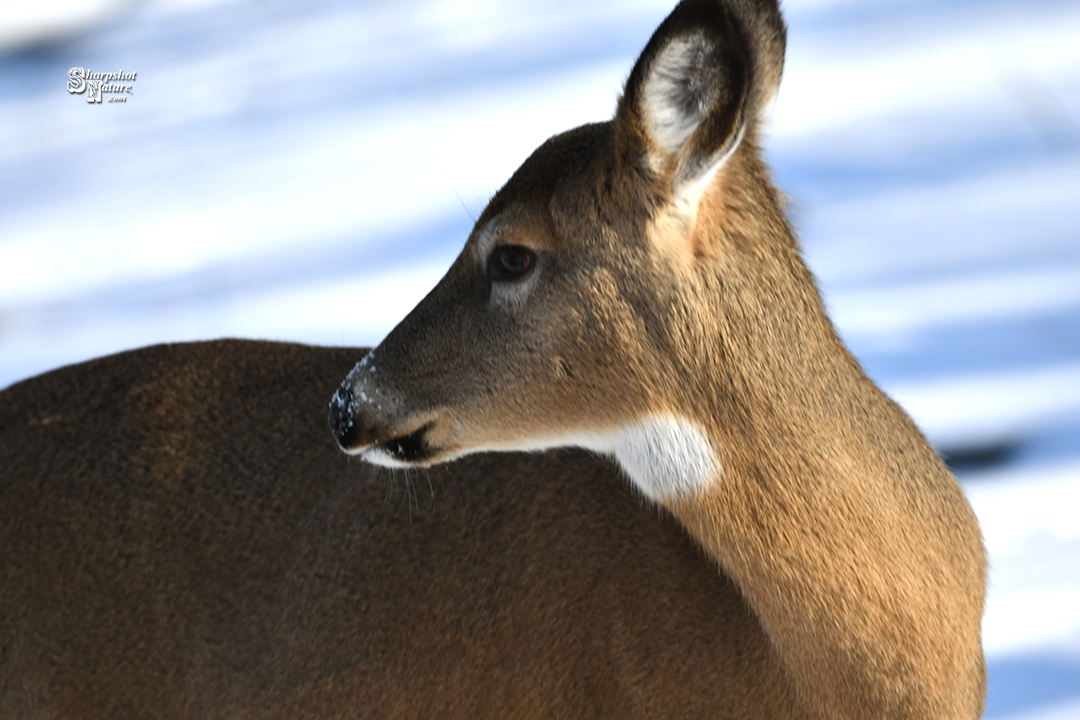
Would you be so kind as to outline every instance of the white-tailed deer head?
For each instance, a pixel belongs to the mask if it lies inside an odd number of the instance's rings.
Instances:
[[[738,401],[726,324],[744,325],[744,314],[769,311],[747,306],[748,294],[814,293],[802,268],[776,289],[780,266],[763,276],[744,262],[794,258],[794,244],[773,192],[765,181],[754,144],[758,119],[775,91],[782,63],[784,30],[774,7],[750,24],[721,2],[684,2],[659,28],[632,71],[614,120],[554,136],[530,157],[485,209],[459,258],[439,285],[349,376],[332,405],[332,423],[343,448],[373,462],[390,465],[428,464],[483,450],[535,450],[572,444],[615,455],[644,492],[654,498],[714,481],[722,467],[713,402],[718,398]],[[786,318],[767,318],[766,330]],[[787,315],[790,306],[778,302],[776,309]]]
[[[374,463],[396,467],[431,465],[474,452],[583,447],[613,458],[641,492],[670,510],[741,588],[808,708],[827,717],[977,717],[986,686],[979,635],[985,565],[977,524],[957,485],[904,413],[873,385],[835,335],[758,153],[759,125],[780,83],[785,31],[775,2],[768,0],[684,0],[660,26],[636,62],[612,121],[583,126],[552,138],[534,152],[489,203],[453,267],[425,299],[350,373],[331,402],[330,423],[341,448]]]

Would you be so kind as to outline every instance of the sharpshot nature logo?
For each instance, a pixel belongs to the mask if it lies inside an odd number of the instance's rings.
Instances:
[[[103,103],[103,95],[110,94],[109,103],[126,102],[128,95],[132,94],[132,84],[118,84],[136,81],[136,72],[127,72],[121,71],[104,73],[92,72],[81,67],[74,67],[69,70],[67,89],[70,94],[85,94],[86,103]]]

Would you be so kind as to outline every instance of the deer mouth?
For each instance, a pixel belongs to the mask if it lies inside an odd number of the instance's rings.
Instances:
[[[377,443],[378,447],[402,462],[415,463],[420,462],[432,454],[425,439],[431,423],[427,423],[411,433]]]
[[[371,463],[388,467],[400,468],[431,464],[439,455],[438,451],[430,446],[427,439],[430,422],[413,431],[389,439],[377,441],[361,449],[359,453],[362,459]]]

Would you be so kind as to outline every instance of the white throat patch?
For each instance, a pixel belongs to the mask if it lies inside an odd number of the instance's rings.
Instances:
[[[678,416],[655,415],[637,421],[609,434],[576,436],[565,444],[577,446],[614,457],[627,475],[646,496],[655,501],[668,497],[695,493],[718,479],[722,469],[715,449],[705,433],[692,421]]]

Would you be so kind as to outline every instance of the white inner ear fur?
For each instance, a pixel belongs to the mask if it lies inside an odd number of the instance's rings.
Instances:
[[[681,174],[675,179],[672,190],[672,198],[675,210],[687,225],[691,225],[702,197],[711,184],[718,171],[727,161],[740,145],[745,133],[745,125],[740,123],[735,136],[723,152],[719,153],[702,173],[695,176],[688,176]]]
[[[700,77],[704,72],[701,66],[713,49],[712,41],[700,34],[692,34],[671,41],[656,57],[643,84],[642,109],[651,145],[648,160],[653,171],[661,175],[674,169],[672,189],[673,210],[681,223],[688,227],[692,224],[700,201],[718,171],[737,149],[744,135],[745,125],[740,122],[735,136],[710,162],[697,165],[692,172],[685,167],[674,167],[682,158],[685,144],[713,110],[720,89],[700,86],[708,77]]]
[[[661,170],[668,161],[679,156],[685,143],[706,118],[716,97],[716,92],[706,93],[700,97],[698,102],[687,102],[694,91],[690,89],[691,81],[704,57],[712,50],[711,44],[703,35],[694,34],[670,41],[653,61],[643,85],[642,107],[650,140],[659,152],[654,156],[650,153],[650,161],[659,164],[654,170]]]

